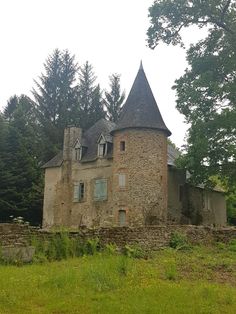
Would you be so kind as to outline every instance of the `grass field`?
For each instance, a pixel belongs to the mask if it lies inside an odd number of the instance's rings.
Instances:
[[[179,250],[167,249],[155,253],[150,259],[135,259],[120,255],[114,255],[103,253],[60,261],[20,266],[0,265],[0,313],[58,313],[79,313],[83,314],[90,313],[153,313],[194,313],[198,314],[219,313],[236,313],[236,253],[225,248],[216,248],[196,247],[185,252]]]

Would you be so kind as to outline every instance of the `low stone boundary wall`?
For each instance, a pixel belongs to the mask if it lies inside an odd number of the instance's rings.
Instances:
[[[226,243],[233,239],[236,239],[236,227],[216,228],[203,226],[183,225],[168,225],[164,226],[160,226],[138,227],[134,228],[128,227],[100,228],[96,229],[83,229],[76,231],[70,231],[69,234],[72,237],[77,237],[83,240],[94,238],[99,238],[101,244],[104,245],[108,243],[114,243],[119,247],[123,247],[127,244],[131,245],[136,244],[140,245],[144,250],[155,250],[168,245],[173,232],[178,232],[186,235],[190,243],[195,244],[205,244],[207,245],[217,241]],[[13,224],[0,224],[0,244],[2,247],[9,246],[25,246],[29,245],[32,238],[35,237],[46,240],[50,238],[55,232],[23,225]]]

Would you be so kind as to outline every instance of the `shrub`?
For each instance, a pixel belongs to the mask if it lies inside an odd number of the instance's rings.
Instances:
[[[136,245],[131,246],[129,245],[125,245],[124,250],[123,249],[124,255],[125,255],[129,257],[136,258],[144,258],[145,254],[141,247],[136,244]]]
[[[117,254],[118,250],[118,248],[116,244],[110,243],[108,244],[106,244],[104,250],[105,253],[109,255],[113,255]]]
[[[170,247],[175,249],[180,250],[189,249],[190,247],[190,246],[186,237],[187,236],[178,232],[175,232],[171,234],[171,236],[169,244]]]
[[[94,255],[97,251],[98,253],[99,247],[99,239],[97,238],[93,239],[88,239],[85,245],[85,254],[92,255]]]
[[[217,242],[216,245],[217,249],[221,251],[226,249],[226,247],[225,243],[221,242]]]
[[[236,252],[236,239],[234,239],[230,241],[229,244],[229,250],[235,252]]]

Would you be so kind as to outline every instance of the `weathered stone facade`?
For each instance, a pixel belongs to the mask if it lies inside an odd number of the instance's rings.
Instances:
[[[84,226],[91,227],[139,226],[165,224],[167,219],[173,223],[186,224],[226,225],[226,208],[223,194],[218,192],[201,190],[187,185],[185,171],[178,171],[174,165],[175,152],[167,146],[167,137],[171,134],[163,121],[142,67],[140,68],[122,111],[121,117],[116,124],[102,119],[89,129],[84,131],[80,128],[71,126],[65,129],[63,152],[61,152],[45,165],[45,185],[43,219],[43,227],[61,226],[76,227]]]
[[[113,170],[113,187],[114,189],[113,204],[117,214],[121,208],[125,208],[129,225],[157,224],[166,222],[167,208],[167,142],[166,135],[161,131],[149,129],[129,129],[122,131],[115,132],[113,140],[114,145]],[[127,183],[124,189],[119,187],[118,177],[120,173],[126,174]],[[126,144],[126,151],[120,151],[120,144],[123,140]]]
[[[220,226],[225,226],[227,221],[226,210],[226,204],[224,195],[221,191],[206,189],[200,186],[194,186],[186,183],[186,171],[178,169],[175,167],[168,165],[168,221],[172,223],[179,224],[209,225]]]

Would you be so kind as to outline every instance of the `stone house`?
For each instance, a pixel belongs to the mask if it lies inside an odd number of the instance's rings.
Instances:
[[[220,192],[192,186],[186,183],[186,172],[176,168],[174,162],[179,153],[172,147],[167,144],[167,139],[171,134],[164,122],[155,100],[143,69],[141,65],[122,111],[121,116],[117,124],[102,119],[85,131],[78,127],[70,126],[65,128],[63,150],[51,160],[44,165],[45,171],[45,183],[43,217],[43,227],[62,226],[78,227],[83,226],[91,227],[106,226],[131,226],[172,223],[183,224],[191,224],[222,225],[226,224],[226,209],[224,195]]]

